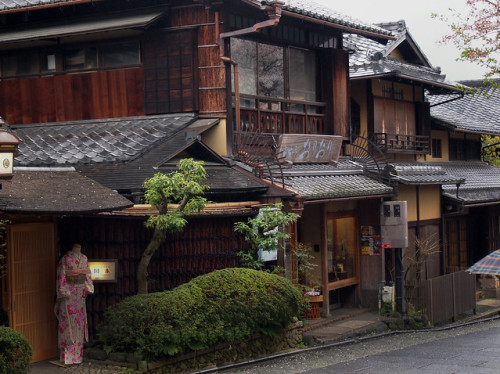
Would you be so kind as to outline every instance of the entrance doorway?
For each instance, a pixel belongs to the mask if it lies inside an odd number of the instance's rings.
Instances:
[[[54,311],[56,262],[54,223],[34,223],[32,224],[16,224],[8,226],[7,248],[8,268],[8,281],[7,285],[9,318],[11,327],[25,336],[33,348],[33,362],[43,361],[57,356],[57,324]]]
[[[358,276],[359,261],[358,248],[358,234],[355,215],[350,215],[328,214],[327,219],[327,241],[328,275],[328,280],[329,284],[344,281],[348,281],[357,280]]]

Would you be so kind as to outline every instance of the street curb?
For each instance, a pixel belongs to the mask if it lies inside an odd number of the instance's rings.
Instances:
[[[360,343],[366,341],[372,340],[394,335],[399,335],[413,333],[423,333],[444,331],[490,321],[495,320],[500,318],[500,308],[496,308],[492,310],[463,320],[449,325],[437,328],[413,330],[393,330],[380,333],[372,334],[360,337],[343,339],[328,343],[317,345],[312,347],[283,352],[279,354],[262,357],[255,359],[214,368],[206,369],[201,371],[191,372],[195,374],[215,373],[221,371],[259,363],[281,358],[287,357],[303,353],[318,351],[324,349],[340,346]],[[353,335],[352,332],[348,335]]]

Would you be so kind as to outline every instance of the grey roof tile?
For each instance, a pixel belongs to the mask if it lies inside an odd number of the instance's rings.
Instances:
[[[365,22],[343,14],[335,10],[333,5],[330,7],[318,4],[313,1],[291,0],[279,0],[284,3],[283,9],[290,12],[306,16],[344,26],[359,30],[372,32],[381,35],[390,36],[394,35],[390,31],[372,24],[367,23]],[[270,4],[274,1],[266,0],[262,2],[264,3]]]
[[[449,182],[441,186],[443,196],[466,204],[487,203],[500,202],[500,168],[481,161],[451,161],[449,162],[429,162],[397,163],[396,167],[402,174],[396,176],[403,178],[407,183],[416,184],[422,183],[427,184],[432,184],[434,180],[438,180],[441,175],[444,179],[449,178]],[[438,174],[439,169],[446,174]],[[459,183],[458,192],[457,196],[457,183]],[[416,171],[421,170],[420,174]]]
[[[158,142],[168,138],[191,123],[195,118],[193,114],[175,114],[161,116],[121,118],[40,124],[12,126],[10,127],[22,141],[19,147],[19,153],[15,159],[15,165],[22,166],[56,166],[86,163],[105,162],[124,162],[139,157]],[[145,134],[155,134],[154,137],[146,137]]]
[[[422,184],[454,184],[463,182],[463,178],[459,176],[455,175],[436,163],[410,162],[399,162],[397,163],[391,163],[386,166],[386,170],[390,175],[392,180],[400,182],[398,183],[415,185]]]
[[[66,215],[88,213],[94,213],[122,209],[133,205],[130,201],[111,190],[73,170],[59,170],[55,168],[44,170],[25,170],[15,167],[13,180],[4,182],[0,191],[0,210],[6,213],[56,214],[62,214]]]
[[[386,185],[361,174],[354,174],[352,175],[347,174],[343,175],[306,176],[285,177],[285,184],[293,190],[301,195],[306,197],[306,200],[335,199],[341,198],[370,196],[379,195],[388,195],[392,193],[392,188]]]
[[[350,161],[346,158],[340,158],[337,167],[327,164],[294,164],[292,168],[284,170],[285,181],[285,185],[304,197],[308,200],[331,199],[351,197],[357,197],[392,194],[392,188],[382,183],[363,175],[362,167]]]
[[[364,31],[381,35],[388,36],[393,35],[390,31],[372,24],[364,22],[340,13],[331,8],[318,4],[312,1],[286,0],[281,0],[284,4],[283,9],[293,13],[306,16],[344,26],[357,30]],[[52,4],[63,4],[78,3],[78,0],[0,0],[0,12],[5,11],[20,10]],[[273,1],[266,0],[261,2],[271,4]],[[261,1],[253,1],[258,5]]]
[[[402,78],[417,80],[432,86],[449,89],[456,90],[456,83],[446,79],[446,76],[441,74],[439,70],[434,68],[423,63],[419,64],[411,63],[390,57],[389,53],[394,44],[401,41],[395,41],[384,44],[360,35],[350,34],[344,34],[344,45],[353,51],[349,56],[350,74],[350,79],[356,79],[387,76],[396,76]],[[419,51],[424,61],[427,60],[421,51]],[[407,35],[405,30],[403,35]]]
[[[459,82],[464,85],[473,89],[477,89],[480,91],[474,94],[470,93],[465,94],[463,98],[446,102],[447,97],[439,96],[428,96],[431,103],[431,117],[435,122],[452,130],[471,133],[494,135],[500,135],[500,88],[484,86],[482,80],[476,80],[474,81],[465,81]],[[499,79],[496,83],[500,83]]]

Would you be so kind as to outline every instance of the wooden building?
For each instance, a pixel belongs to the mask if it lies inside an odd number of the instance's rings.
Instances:
[[[378,282],[386,279],[384,257],[377,246],[363,244],[362,238],[378,240],[380,201],[393,199],[395,189],[400,199],[439,202],[440,191],[437,185],[396,184],[385,176],[391,161],[413,160],[429,152],[430,115],[424,92],[457,93],[455,86],[433,69],[414,43],[391,28],[365,24],[331,10],[295,0],[275,1],[239,0],[38,0],[0,1],[0,115],[22,141],[15,166],[33,171],[71,167],[81,175],[135,203],[134,207],[120,210],[121,205],[105,204],[92,215],[73,208],[72,194],[68,193],[66,210],[29,213],[31,205],[22,204],[22,211],[1,210],[13,220],[33,224],[50,219],[55,234],[45,259],[52,264],[74,242],[80,242],[90,259],[118,260],[117,282],[98,284],[88,303],[91,326],[95,327],[104,308],[135,291],[135,265],[150,234],[141,224],[151,212],[140,205],[144,181],[159,171],[171,171],[181,157],[192,157],[207,163],[210,209],[190,219],[189,227],[166,243],[150,265],[151,290],[169,289],[202,273],[237,264],[235,252],[246,245],[232,230],[234,222],[256,215],[260,205],[279,201],[302,216],[291,228],[292,238],[286,251],[277,257],[295,276],[293,252],[298,242],[310,244],[320,271],[305,276],[304,281],[323,287],[323,314],[329,314],[331,305],[346,303],[372,305],[376,301]],[[361,74],[348,53],[361,50],[346,34],[362,43],[378,45],[383,52],[378,62],[395,55],[405,64],[422,68],[412,75],[398,75],[396,66],[388,66],[383,78],[368,70]],[[19,278],[9,278],[2,291],[2,307],[8,310],[15,325],[13,282]],[[432,226],[441,218],[437,211],[420,208],[415,225]],[[9,260],[18,249],[7,240]],[[36,360],[51,358],[36,347]],[[455,182],[448,174],[438,184]],[[35,323],[30,329],[38,335],[40,326]],[[404,127],[398,119],[404,114]],[[404,148],[389,148],[398,143]],[[0,198],[8,198],[4,189]]]

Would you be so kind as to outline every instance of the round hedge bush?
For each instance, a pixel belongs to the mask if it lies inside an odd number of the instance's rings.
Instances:
[[[302,311],[302,295],[289,280],[279,276],[255,270],[240,268],[232,268],[215,271],[198,277],[170,291],[132,296],[109,308],[105,314],[106,323],[99,327],[99,335],[108,350],[116,351],[137,352],[149,359],[156,359],[164,355],[171,355],[188,350],[196,350],[209,347],[217,343],[245,340],[256,333],[272,335],[276,334],[289,325]]]
[[[28,373],[30,369],[30,363],[32,356],[32,349],[26,338],[18,332],[8,327],[0,326],[0,374],[21,374]]]

